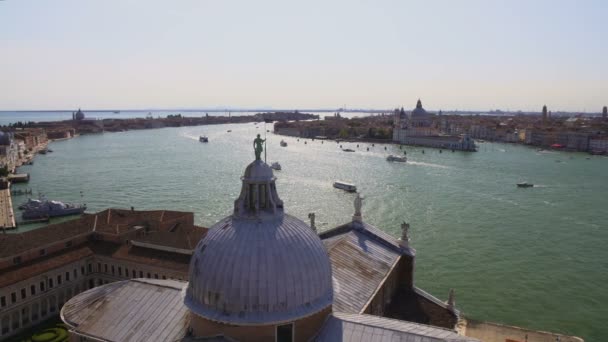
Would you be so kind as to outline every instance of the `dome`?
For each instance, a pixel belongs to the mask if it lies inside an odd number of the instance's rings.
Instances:
[[[422,106],[420,99],[417,102],[416,108],[411,112],[411,117],[424,117],[428,116],[427,112],[426,111]]]
[[[75,115],[75,119],[78,120],[83,120],[85,117],[84,113],[80,110],[82,109],[78,109],[78,110]]]
[[[333,301],[331,266],[327,252],[319,237],[307,224],[296,218],[289,215],[283,215],[273,220],[260,221],[228,217],[212,227],[207,235],[197,246],[190,265],[190,281],[185,293],[185,303],[191,311],[202,317],[215,321],[231,324],[244,325],[265,325],[291,321],[312,315],[331,305]]]
[[[273,172],[271,168],[265,163],[261,161],[256,161],[248,165],[245,170],[243,178],[249,180],[253,181],[258,180],[264,181],[269,180],[274,178]]]
[[[196,315],[212,321],[238,325],[266,325],[292,321],[312,315],[332,305],[333,297],[331,265],[327,251],[315,231],[304,222],[283,212],[283,203],[276,192],[275,179],[271,168],[259,159],[247,166],[243,177],[241,194],[234,204],[234,213],[212,226],[204,239],[199,242],[191,259],[189,273],[189,283],[184,290],[184,303]]]
[[[0,131],[0,145],[5,146],[7,146],[11,144],[11,140],[9,135],[6,133],[2,131]]]

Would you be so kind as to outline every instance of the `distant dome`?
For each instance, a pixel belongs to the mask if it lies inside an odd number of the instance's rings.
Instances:
[[[424,117],[428,116],[427,112],[426,111],[422,106],[420,99],[417,102],[416,108],[411,112],[411,117]]]
[[[75,115],[75,119],[78,120],[83,120],[85,117],[84,113],[80,110],[82,109],[78,109],[78,110]]]
[[[10,135],[2,131],[0,131],[0,145],[5,146],[7,146],[11,144]]]
[[[312,315],[332,305],[333,297],[331,265],[326,249],[315,231],[302,221],[283,212],[282,202],[277,195],[272,170],[259,159],[246,167],[241,194],[235,202],[235,213],[211,227],[207,235],[197,246],[190,262],[189,283],[185,291],[184,303],[193,313],[210,320],[235,325],[265,325],[297,320]]]

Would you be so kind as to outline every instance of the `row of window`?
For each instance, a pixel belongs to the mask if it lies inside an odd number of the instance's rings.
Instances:
[[[129,278],[146,278],[163,279],[167,279],[167,275],[160,275],[156,273],[145,272],[141,270],[138,271],[134,269],[129,270],[129,268],[125,267],[118,266],[99,263],[97,263],[97,272],[102,273],[110,274],[114,276],[124,277]],[[170,279],[174,279],[171,276]]]
[[[74,267],[73,271],[67,271],[63,274],[60,274],[55,277],[51,277],[39,282],[38,287],[36,284],[32,284],[29,288],[29,296],[35,296],[37,292],[41,293],[56,286],[60,286],[64,281],[67,282],[78,279],[79,275],[78,269]],[[28,298],[28,293],[27,288],[22,288],[18,293],[13,291],[10,295],[10,304],[15,304],[19,300],[24,300]],[[0,296],[0,308],[5,308],[8,304],[6,296]],[[86,275],[86,271],[84,266],[80,266],[80,276]],[[92,272],[92,265],[88,263],[88,273]]]
[[[46,319],[46,316],[53,316],[60,310],[64,303],[63,300],[67,300],[71,298],[72,294],[77,295],[80,291],[80,286],[76,285],[73,290],[69,288],[66,290],[64,298],[62,295],[45,298],[38,302],[34,302],[32,305],[21,308],[20,313],[16,311],[8,315],[3,316],[0,320],[0,335],[5,335],[12,331],[27,327],[33,324],[37,323],[37,321]],[[89,281],[89,288],[93,287],[92,281]]]

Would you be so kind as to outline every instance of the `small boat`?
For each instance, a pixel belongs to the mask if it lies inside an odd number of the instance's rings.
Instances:
[[[199,138],[199,142],[206,142],[204,143],[208,142],[208,137],[204,136],[200,136]]]
[[[38,152],[41,154],[46,154],[47,152],[47,150],[45,149],[41,150]]]
[[[232,130],[227,130],[227,132],[232,132]]]
[[[392,162],[407,162],[407,158],[405,157],[400,157],[393,155],[389,155],[386,159],[387,161]]]
[[[281,165],[277,162],[273,162],[270,166],[271,169],[276,170],[282,170],[282,169]]]
[[[357,190],[355,185],[353,184],[340,181],[336,181],[333,183],[333,187],[339,189],[344,190],[348,192],[356,192]]]
[[[283,140],[280,141],[280,146],[285,147],[287,147],[287,142],[286,142]]]
[[[53,151],[54,150],[48,149],[47,152],[52,153]]]
[[[523,188],[527,188],[535,186],[534,185],[530,183],[524,182],[519,182],[521,183],[517,183],[517,187]]]
[[[342,151],[347,152],[355,152],[355,150],[347,148],[346,149],[342,149]]]
[[[114,114],[118,114],[121,112],[119,111],[113,111]]]

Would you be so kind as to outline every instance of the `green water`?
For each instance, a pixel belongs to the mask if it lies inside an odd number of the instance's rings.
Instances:
[[[358,151],[344,154],[335,142],[305,141],[268,134],[268,161],[280,161],[284,170],[276,172],[279,193],[288,212],[306,220],[308,212],[315,212],[319,229],[327,229],[349,221],[353,213],[353,195],[332,188],[331,183],[337,179],[354,182],[365,197],[363,211],[364,219],[395,236],[399,236],[400,224],[404,220],[411,224],[412,246],[417,249],[415,280],[418,286],[444,300],[450,287],[456,288],[457,306],[469,317],[582,336],[588,341],[602,341],[608,330],[602,318],[608,317],[608,254],[606,250],[608,211],[608,158],[573,153],[541,152],[522,146],[484,143],[477,153],[451,152],[407,147],[408,164],[385,162],[386,155],[403,153],[397,146],[368,145],[343,144]],[[30,187],[52,199],[79,202],[81,190],[91,212],[111,207],[194,211],[198,224],[208,226],[229,213],[240,190],[240,177],[245,167],[253,158],[252,141],[256,133],[264,133],[263,125],[237,125],[186,127],[84,136],[50,144],[55,153],[37,156],[34,165],[20,169],[31,174]],[[525,180],[539,186],[520,190],[514,184]],[[201,133],[210,136],[208,145],[197,142]],[[281,138],[290,144],[285,149],[279,146]],[[26,199],[22,196],[13,198],[18,203]]]

